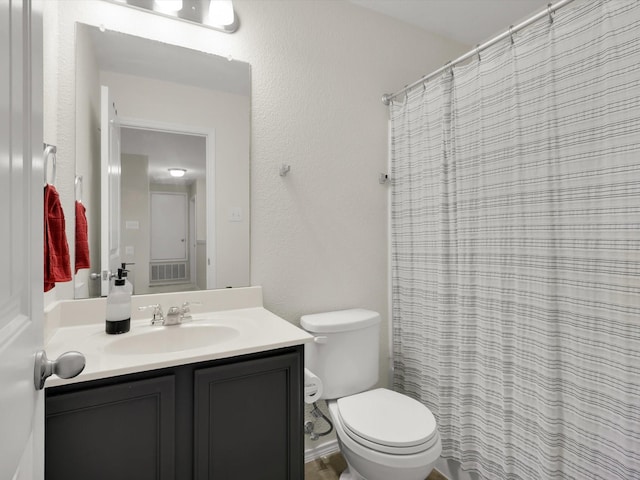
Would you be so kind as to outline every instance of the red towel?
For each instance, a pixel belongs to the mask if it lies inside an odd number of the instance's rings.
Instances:
[[[75,235],[75,272],[77,273],[79,269],[86,269],[90,268],[90,260],[88,238],[88,225],[86,215],[86,209],[82,203],[76,200],[75,205],[75,218],[76,222]]]
[[[44,292],[49,291],[54,287],[56,282],[64,282],[72,280],[69,250],[65,230],[65,219],[58,193],[53,185],[46,185],[44,192]]]

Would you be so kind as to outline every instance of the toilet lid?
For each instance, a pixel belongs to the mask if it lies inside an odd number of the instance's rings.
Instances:
[[[356,435],[376,444],[385,446],[406,448],[426,444],[437,434],[437,428],[435,418],[428,408],[414,399],[390,390],[381,388],[338,399],[337,403],[340,416],[345,427]]]

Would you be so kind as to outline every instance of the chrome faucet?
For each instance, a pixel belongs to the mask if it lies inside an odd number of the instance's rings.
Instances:
[[[156,304],[139,307],[138,310],[143,310],[153,308],[153,316],[151,322],[152,326],[159,323],[164,326],[178,325],[186,321],[192,320],[192,316],[190,314],[190,306],[195,305],[201,305],[201,302],[184,302],[181,307],[174,306],[170,307],[166,315],[164,315],[160,304]]]
[[[192,316],[190,314],[190,305],[200,305],[200,302],[183,302],[181,307],[174,306],[170,307],[166,315],[163,325],[175,325],[183,323],[183,322],[192,320]]]
[[[151,325],[155,325],[159,323],[163,325],[165,324],[165,320],[161,305],[159,304],[153,304],[151,305],[138,307],[139,312],[140,311],[148,309],[153,308],[153,313],[151,321]]]

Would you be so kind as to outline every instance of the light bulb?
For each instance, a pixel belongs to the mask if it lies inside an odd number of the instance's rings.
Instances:
[[[233,24],[235,19],[235,14],[231,0],[211,0],[210,3],[208,17],[205,23],[212,25],[228,26]]]
[[[174,13],[179,11],[183,8],[183,4],[182,0],[154,0],[154,10],[161,12],[168,13]]]

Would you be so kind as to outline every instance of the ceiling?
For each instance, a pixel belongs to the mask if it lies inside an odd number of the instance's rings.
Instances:
[[[144,129],[121,127],[121,150],[123,154],[145,155],[148,159],[148,174],[150,183],[162,184],[187,185],[192,183],[198,178],[205,178],[206,172],[206,138],[203,136]],[[177,167],[186,169],[187,171],[184,177],[178,178],[171,177],[168,172],[168,168]]]
[[[470,46],[483,43],[494,36],[507,30],[510,25],[515,25],[546,8],[550,0],[348,0],[352,3],[378,12],[420,27],[428,31]]]

